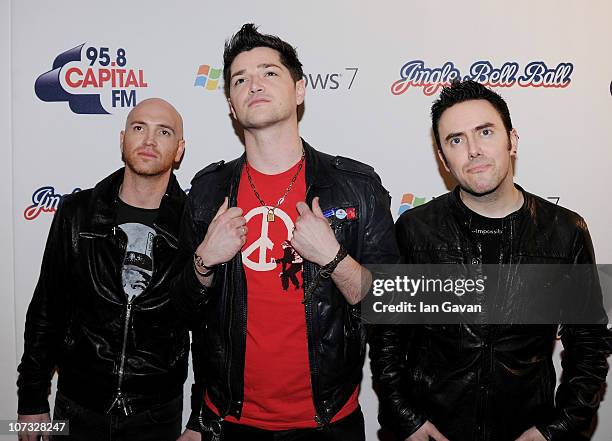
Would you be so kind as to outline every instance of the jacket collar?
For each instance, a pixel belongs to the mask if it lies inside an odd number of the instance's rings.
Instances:
[[[300,138],[304,149],[305,157],[305,176],[307,190],[312,186],[320,187],[328,187],[333,184],[328,178],[332,172],[332,167],[331,162],[325,160],[322,154],[312,147],[302,138]],[[230,183],[231,183],[230,192],[230,206],[235,206],[238,192],[238,187],[243,168],[246,161],[246,153],[243,153],[240,157],[236,159],[232,169]],[[223,186],[223,182],[219,182],[219,186]]]
[[[93,189],[89,209],[90,224],[94,233],[106,233],[116,225],[115,218],[119,189],[123,180],[125,168],[121,168],[98,183]],[[179,185],[174,173],[172,173],[165,193],[162,198],[158,214],[154,225],[160,232],[176,242],[178,235],[180,222],[185,194]]]
[[[332,183],[328,177],[332,174],[331,163],[325,160],[321,153],[308,144],[304,139],[301,138],[305,154],[306,162],[306,168],[305,172],[307,188],[311,186],[322,187],[328,187],[332,185]]]
[[[460,215],[461,223],[466,226],[470,226],[473,216],[473,212],[468,208],[465,205],[460,198],[460,187],[456,186],[450,194],[449,203],[451,207],[451,213],[456,213]],[[524,199],[522,206],[514,212],[503,218],[506,221],[512,221],[524,219],[528,216],[533,213],[535,208],[533,195],[525,191],[522,187],[515,183],[515,187],[522,192]]]

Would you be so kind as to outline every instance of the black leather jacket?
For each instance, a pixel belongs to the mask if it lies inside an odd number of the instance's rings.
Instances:
[[[563,345],[563,380],[554,399],[556,379],[552,358],[557,325],[464,325],[376,326],[370,344],[374,382],[380,401],[379,420],[403,440],[429,420],[451,441],[514,441],[524,431],[535,425],[548,441],[566,440],[576,441],[589,439],[589,427],[599,405],[608,367],[606,359],[611,349],[611,339],[605,325],[562,325],[559,332]],[[502,263],[594,263],[594,255],[590,237],[584,220],[577,214],[523,191],[525,201],[522,209],[503,219]],[[459,202],[457,190],[404,213],[396,223],[398,244],[405,263],[481,263],[482,256],[470,230],[471,212]],[[507,278],[507,288],[511,293],[519,284],[515,278]],[[600,307],[600,323],[606,323],[605,311]]]
[[[192,319],[204,321],[206,355],[201,357],[207,377],[205,389],[222,416],[229,415],[240,418],[243,403],[246,330],[247,291],[241,257],[239,252],[233,259],[219,268],[209,289],[203,289],[196,278],[192,264],[187,265],[173,293],[178,305]],[[355,207],[357,211],[357,219],[333,219],[332,226],[338,240],[359,263],[395,263],[399,258],[394,237],[389,194],[382,186],[379,178],[371,167],[343,157],[335,157],[316,151],[304,141],[305,155],[306,202],[310,205],[314,196],[320,196],[321,209]],[[311,296],[306,297],[304,311],[306,319],[311,380],[317,423],[327,424],[346,402],[361,380],[366,334],[360,319],[360,305],[350,306],[330,278],[321,280]],[[181,247],[192,259],[193,253],[205,236],[207,229],[224,197],[229,196],[230,206],[235,206],[241,173],[245,160],[245,155],[228,163],[220,162],[206,167],[194,177],[188,199],[181,234]],[[310,287],[319,268],[312,262],[304,261],[303,274],[305,288]]]
[[[18,390],[20,415],[49,412],[48,395],[53,369],[58,366],[58,389],[66,396],[83,406],[101,412],[107,412],[120,390],[125,400],[125,412],[133,413],[180,396],[186,378],[189,342],[188,331],[169,300],[169,290],[172,279],[185,265],[177,259],[179,221],[186,197],[172,174],[154,225],[157,234],[153,242],[153,275],[145,291],[129,304],[122,285],[121,271],[128,237],[116,225],[115,216],[119,187],[123,178],[122,168],[90,189],[64,197],[53,219],[44,254],[39,280],[27,313],[25,329],[25,350],[19,367]],[[124,413],[123,403],[118,403]]]

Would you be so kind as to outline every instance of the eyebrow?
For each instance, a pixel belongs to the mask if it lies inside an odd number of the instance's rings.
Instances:
[[[275,67],[279,69],[281,69],[282,68],[278,65],[274,63],[262,63],[257,66],[257,68],[264,68]],[[231,79],[236,76],[243,75],[246,71],[246,69],[242,69],[238,71],[237,71],[230,76],[230,80]]]
[[[162,123],[158,124],[154,123],[149,123],[142,121],[133,121],[128,125],[131,127],[135,125],[152,125],[172,131],[172,133],[175,133],[175,129],[171,126]]]
[[[482,124],[475,127],[475,128],[471,130],[475,132],[477,131],[485,129],[485,128],[494,127],[495,125],[494,123],[486,122]],[[449,134],[444,138],[445,142],[455,137],[460,136],[465,134],[465,132],[454,132]]]

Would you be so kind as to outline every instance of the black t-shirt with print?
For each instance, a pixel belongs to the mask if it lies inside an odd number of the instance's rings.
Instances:
[[[124,231],[127,237],[126,251],[122,268],[122,282],[124,290],[130,302],[145,290],[151,278],[153,270],[153,240],[156,234],[153,225],[158,213],[159,209],[146,209],[130,206],[118,198],[116,218],[116,222],[119,228]]]

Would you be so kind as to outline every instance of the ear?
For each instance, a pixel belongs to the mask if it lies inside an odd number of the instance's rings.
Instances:
[[[296,106],[297,106],[301,105],[304,101],[305,97],[305,81],[303,78],[296,82]]]
[[[126,131],[122,130],[120,132],[120,150],[123,155],[124,138],[125,132]]]
[[[236,113],[232,105],[231,98],[227,98],[227,100],[232,116],[236,121],[237,119]]]
[[[180,141],[179,139],[177,151],[175,155],[174,162],[178,164],[181,160],[183,156],[185,149],[185,143],[184,139],[181,139]]]
[[[518,146],[519,136],[516,130],[514,128],[510,131],[509,135],[510,141],[510,156],[513,157],[517,157],[517,152]]]
[[[446,158],[441,148],[440,147],[437,151],[438,156],[444,167],[447,172],[451,173],[451,171],[447,164]]]

